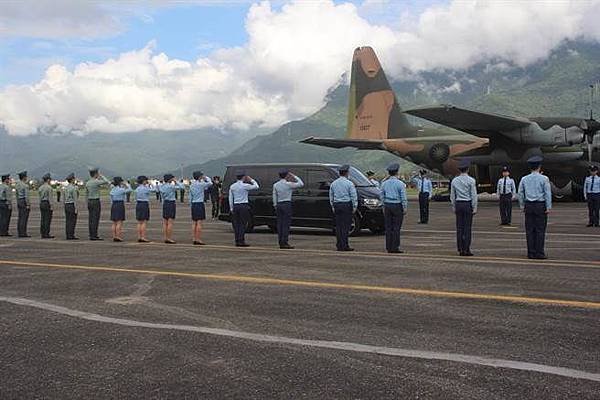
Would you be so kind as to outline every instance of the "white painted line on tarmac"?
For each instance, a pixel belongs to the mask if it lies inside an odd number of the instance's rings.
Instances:
[[[349,342],[301,339],[214,328],[185,325],[155,323],[110,317],[23,298],[9,297],[0,297],[0,301],[17,305],[31,307],[85,320],[131,327],[192,332],[266,343],[284,344],[382,355],[427,360],[446,361],[500,368],[542,373],[570,378],[600,382],[600,374],[568,368],[551,366],[541,364],[452,353],[426,351],[369,345]]]

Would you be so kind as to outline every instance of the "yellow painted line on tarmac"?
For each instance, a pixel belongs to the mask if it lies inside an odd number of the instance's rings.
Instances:
[[[357,284],[299,280],[264,277],[257,277],[238,275],[227,275],[160,270],[155,270],[109,267],[105,266],[91,266],[64,264],[44,263],[4,260],[0,260],[0,265],[63,269],[80,270],[99,272],[111,272],[183,277],[231,282],[261,284],[283,286],[291,286],[330,289],[361,291],[431,297],[494,301],[514,303],[518,303],[573,307],[591,309],[600,309],[600,303],[598,302],[541,298],[537,297],[516,296],[495,294],[460,292],[433,290],[393,287],[377,286],[362,284]]]
[[[297,248],[293,250],[283,250],[272,247],[255,246],[244,248],[228,245],[209,244],[202,246],[198,246],[182,243],[171,245],[160,242],[143,243],[131,242],[116,244],[108,240],[101,242],[90,242],[82,240],[76,243],[77,245],[104,246],[118,247],[125,246],[166,247],[176,249],[187,248],[196,250],[200,252],[204,249],[221,249],[233,252],[285,255],[302,254],[309,254],[323,256],[334,256],[338,258],[361,258],[406,260],[423,261],[441,261],[465,264],[493,264],[543,267],[572,267],[600,269],[600,261],[562,260],[557,259],[539,260],[533,260],[525,258],[484,256],[464,257],[456,255],[433,254],[414,252],[399,254],[389,254],[384,252],[370,251],[339,252],[334,250],[322,249],[307,249]],[[33,241],[42,243],[65,244],[73,245],[74,243],[59,239],[51,241],[40,239],[26,239],[27,243]]]
[[[600,268],[600,261],[583,261],[571,260],[567,261],[555,260],[532,260],[525,258],[493,257],[467,257],[448,255],[440,255],[421,253],[388,254],[383,252],[367,251],[341,252],[330,250],[302,249],[297,248],[293,250],[284,250],[273,248],[255,246],[242,248],[226,245],[211,245],[197,246],[185,244],[181,244],[176,246],[200,249],[224,249],[237,252],[248,252],[285,255],[301,253],[328,256],[333,256],[351,258],[357,256],[363,258],[380,258],[403,260],[416,260],[420,261],[429,260],[435,260],[451,262],[470,263],[481,263],[511,265],[528,265],[543,266]],[[127,246],[146,246],[150,245],[157,246],[171,247],[175,246],[156,242],[142,244],[136,243],[128,243]]]

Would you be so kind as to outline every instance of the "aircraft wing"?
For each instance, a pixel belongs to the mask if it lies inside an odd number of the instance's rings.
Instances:
[[[512,131],[527,126],[532,122],[524,118],[506,116],[497,114],[479,112],[460,108],[450,105],[440,105],[417,108],[404,111],[406,113],[477,136],[482,137],[489,137],[502,132]]]
[[[386,150],[383,146],[383,140],[357,139],[347,139],[325,138],[308,137],[300,141],[300,143],[304,143],[311,144],[328,147],[337,148],[352,147],[357,148],[363,150]]]

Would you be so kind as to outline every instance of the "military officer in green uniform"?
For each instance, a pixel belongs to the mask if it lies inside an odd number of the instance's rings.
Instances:
[[[12,213],[12,206],[10,180],[10,174],[5,174],[7,175],[2,175],[0,185],[0,236],[3,237],[11,236],[8,231],[9,229],[10,221]]]
[[[111,183],[109,180],[100,174],[98,168],[94,168],[89,170],[90,178],[86,183],[87,202],[89,215],[88,217],[89,227],[89,240],[102,240],[98,235],[98,228],[101,215],[100,188],[103,186],[107,186]]]
[[[27,227],[30,210],[29,189],[27,171],[18,172],[19,181],[15,185],[15,192],[18,210],[18,216],[17,229],[19,238],[26,238],[30,237],[27,232]]]
[[[51,239],[55,237],[50,234],[50,228],[52,219],[53,211],[51,200],[53,196],[53,190],[50,184],[51,179],[51,175],[48,173],[42,177],[43,183],[38,189],[40,213],[40,233],[42,239]]]
[[[77,202],[79,195],[78,188],[75,183],[75,175],[72,173],[65,177],[68,183],[64,190],[64,201],[66,238],[68,240],[79,240],[75,235],[75,229],[77,221]]]

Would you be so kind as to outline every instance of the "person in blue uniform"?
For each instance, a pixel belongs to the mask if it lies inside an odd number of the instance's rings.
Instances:
[[[248,198],[248,191],[259,189],[259,184],[252,178],[246,175],[245,171],[236,171],[236,181],[230,186],[229,191],[228,199],[230,210],[232,217],[232,223],[235,235],[235,245],[238,247],[249,247],[245,240],[245,235],[248,224],[250,220],[250,208]]]
[[[429,202],[433,195],[433,188],[431,180],[426,176],[428,171],[424,170],[420,170],[419,175],[414,181],[418,192],[419,207],[420,213],[420,218],[419,223],[423,224],[427,224],[429,219]]]
[[[112,232],[114,242],[122,242],[122,231],[123,221],[125,221],[125,202],[127,193],[131,193],[132,190],[129,184],[123,180],[123,178],[117,176],[113,178],[112,187],[110,191],[111,205],[111,210]]]
[[[167,244],[175,244],[176,242],[172,239],[173,225],[176,215],[176,197],[177,191],[185,187],[182,181],[178,183],[172,174],[166,174],[164,177],[164,183],[160,185],[159,189],[163,203],[163,222],[164,242]]]
[[[472,223],[473,217],[477,212],[478,201],[476,183],[475,179],[469,176],[468,173],[470,164],[466,159],[459,162],[458,168],[461,174],[452,179],[451,185],[451,195],[450,195],[452,207],[456,217],[457,250],[460,256],[473,256],[471,249]]]
[[[11,197],[12,191],[10,184],[10,174],[6,174],[2,175],[0,185],[0,237],[7,237],[12,236],[9,232],[10,221],[12,214],[12,201]]]
[[[154,186],[149,184],[149,181],[147,176],[142,175],[137,177],[137,182],[138,186],[135,190],[136,202],[136,217],[137,223],[138,243],[150,243],[146,236],[146,232],[147,222],[150,218],[150,210],[149,201],[151,193],[156,193],[158,189]]]
[[[27,232],[27,228],[30,211],[29,188],[28,176],[26,171],[23,171],[17,174],[19,179],[15,185],[15,194],[17,202],[18,212],[17,230],[19,238],[27,238],[32,237]]]
[[[343,165],[338,169],[339,177],[330,185],[329,194],[330,203],[335,217],[336,245],[337,251],[353,251],[354,249],[350,247],[348,238],[351,230],[353,216],[357,209],[358,205],[358,200],[357,191],[355,185],[348,179],[349,169],[349,165]]]
[[[518,196],[520,208],[524,211],[525,217],[525,226],[527,242],[527,254],[529,259],[546,259],[545,246],[545,238],[548,215],[552,207],[552,198],[550,182],[548,178],[540,173],[543,158],[540,156],[532,156],[527,161],[531,170],[531,173],[523,177],[520,182],[518,190]]]
[[[375,174],[373,171],[369,170],[370,171],[366,171],[366,174],[368,179],[371,184],[378,188],[380,188],[380,182],[375,178]]]
[[[195,171],[193,174],[193,181],[190,185],[189,194],[190,198],[193,235],[193,245],[202,245],[206,244],[202,240],[202,222],[206,219],[205,202],[205,195],[212,186],[212,181],[210,177],[206,176],[200,171]]]
[[[516,192],[516,186],[514,180],[510,176],[510,170],[508,166],[504,166],[502,169],[502,177],[498,180],[496,192],[499,198],[499,208],[501,223],[499,224],[508,226],[511,225],[512,219],[512,202]]]
[[[386,241],[385,245],[387,253],[404,253],[400,248],[400,234],[404,216],[407,212],[408,203],[406,193],[406,184],[399,179],[397,175],[399,168],[399,164],[395,163],[388,166],[387,170],[389,174],[388,178],[382,182],[380,198],[383,204]]]
[[[275,209],[277,218],[277,226],[278,242],[281,249],[293,249],[294,247],[289,244],[289,235],[293,212],[292,205],[292,198],[293,190],[304,187],[302,179],[287,170],[281,170],[279,173],[280,180],[274,183],[272,193],[273,205]]]
[[[598,227],[600,223],[600,178],[598,175],[598,167],[594,165],[590,167],[590,175],[585,179],[584,186],[584,198],[587,202],[588,206],[588,211],[589,221],[587,227]]]

